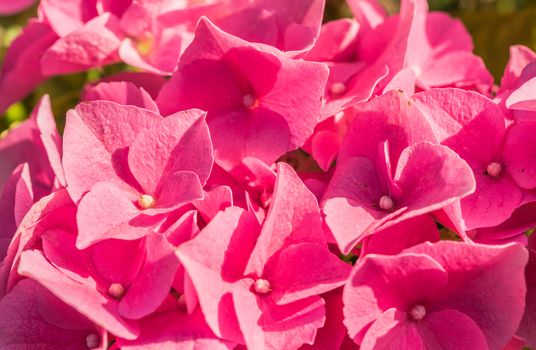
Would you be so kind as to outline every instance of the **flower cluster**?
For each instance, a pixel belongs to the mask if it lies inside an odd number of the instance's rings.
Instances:
[[[526,47],[514,46],[500,85],[496,87],[482,60],[472,53],[473,42],[461,23],[442,13],[429,12],[426,0],[402,0],[400,13],[389,16],[376,0],[347,0],[355,16],[321,24],[325,0],[40,0],[37,15],[8,49],[0,77],[0,106],[2,110],[25,96],[48,77],[122,62],[136,68],[87,86],[78,105],[68,111],[63,132],[58,131],[48,95],[43,96],[30,117],[0,138],[0,346],[3,350],[149,349],[244,349],[267,350],[320,349],[519,349],[536,346],[536,235],[530,235],[536,226],[536,55]],[[0,13],[10,13],[31,5],[32,1],[0,2]]]

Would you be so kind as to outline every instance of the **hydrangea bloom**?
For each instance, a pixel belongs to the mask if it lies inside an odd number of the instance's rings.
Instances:
[[[65,101],[80,91],[79,102],[65,106],[58,97],[41,96],[29,118],[0,133],[0,349],[13,350],[119,350],[194,349],[198,350],[460,349],[520,350],[535,345],[536,144],[531,141],[536,131],[536,53],[524,46],[513,46],[500,86],[495,86],[482,60],[472,52],[474,43],[461,22],[441,13],[429,12],[426,0],[401,0],[400,13],[389,14],[377,0],[347,0],[353,16],[322,23],[325,0],[40,0],[36,19],[32,18],[7,50],[0,76],[0,111],[17,101],[26,106],[33,100],[23,98],[48,77],[89,70],[86,85],[66,94]],[[0,2],[0,14],[22,10],[33,1]]]

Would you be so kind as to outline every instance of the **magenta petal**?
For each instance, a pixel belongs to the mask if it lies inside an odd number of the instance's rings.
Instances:
[[[266,263],[273,254],[289,245],[295,243],[310,242],[322,244],[326,241],[321,222],[320,214],[316,198],[307,188],[292,168],[287,163],[278,163],[276,184],[274,190],[273,199],[257,243],[248,263],[248,271],[253,271],[260,275]]]
[[[40,84],[45,78],[41,71],[39,60],[43,54],[58,38],[49,25],[35,20],[30,20],[20,36],[11,44],[3,60],[2,71],[0,79],[0,89],[3,93],[0,96],[0,112],[4,112],[10,105],[22,99]]]
[[[132,106],[123,106],[116,103],[103,101],[80,103],[75,110],[68,111],[64,135],[63,162],[69,193],[75,202],[79,201],[83,194],[91,189],[97,182],[106,181],[124,186],[124,180],[133,182],[133,178],[128,170],[126,149],[134,142],[136,137],[141,131],[155,126],[163,118],[152,112]],[[88,153],[89,148],[92,152]]]
[[[131,240],[138,239],[150,233],[151,229],[164,219],[160,215],[154,216],[145,215],[140,209],[137,204],[138,197],[134,193],[125,191],[110,183],[104,182],[98,182],[91,190],[88,194],[83,197],[79,204],[77,215],[77,221],[79,229],[79,233],[77,237],[77,246],[80,250],[86,248],[100,241],[113,238]]]
[[[461,312],[454,310],[442,310],[431,314],[426,317],[423,322],[417,325],[418,331],[421,337],[424,347],[428,349],[464,349],[485,350],[489,349],[486,338],[476,323],[469,317]],[[444,326],[449,323],[449,327]]]
[[[521,320],[525,306],[524,298],[526,293],[524,270],[528,258],[527,249],[518,244],[511,244],[500,246],[490,246],[459,243],[450,241],[443,241],[433,244],[425,243],[407,250],[409,252],[420,254],[428,254],[448,271],[449,282],[444,291],[445,296],[436,302],[434,306],[439,309],[445,309],[456,310],[470,317],[483,332],[491,349],[500,349],[510,341],[512,336],[517,329]],[[507,310],[501,305],[508,305]]]
[[[360,349],[366,350],[379,349],[405,350],[406,349],[423,349],[423,342],[415,326],[406,320],[407,315],[393,308],[387,310],[371,325],[361,343]]]
[[[402,217],[407,218],[431,212],[447,205],[474,192],[476,186],[473,172],[466,162],[453,151],[445,146],[422,142],[409,147],[401,154],[394,181],[404,190],[402,202],[397,205],[407,206],[407,211],[395,220],[400,221]]]
[[[55,31],[59,36],[63,37],[80,28],[88,21],[97,15],[96,1],[74,0],[67,3],[61,0],[40,0],[39,12],[40,10],[47,21],[47,22],[51,24]]]
[[[202,184],[206,182],[212,167],[212,147],[208,127],[205,121],[205,113],[199,110],[190,110],[177,113],[161,120],[159,124],[153,128],[141,132],[131,146],[128,156],[128,163],[134,176],[146,193],[155,194],[171,174],[182,171],[190,171],[197,174]]]
[[[131,319],[138,319],[146,316],[155,311],[169,293],[175,274],[179,266],[179,261],[177,257],[174,253],[174,247],[167,240],[165,236],[157,233],[153,233],[146,238],[146,243],[147,253],[145,265],[140,271],[138,277],[130,286],[119,304],[119,313],[124,317]]]
[[[0,3],[0,14],[4,16],[7,15],[12,15],[16,13],[20,12],[32,6],[35,1],[36,0],[21,0],[13,1],[5,0],[1,0]]]
[[[41,68],[44,75],[50,75],[72,73],[82,71],[95,67],[100,67],[106,64],[116,61],[116,53],[120,43],[118,22],[116,17],[108,13],[104,13],[88,22],[82,27],[55,42],[44,54],[41,58]]]
[[[148,317],[140,321],[140,325],[141,331],[139,337],[135,340],[130,340],[118,339],[117,342],[121,349],[126,350],[160,350],[164,349],[169,350],[197,349],[202,350],[230,350],[234,348],[235,344],[219,339],[215,336],[205,322],[201,312],[198,308],[193,314],[188,314],[181,312],[170,312],[155,314]]]
[[[199,302],[208,324],[217,336],[239,342],[243,339],[234,313],[231,295],[231,283],[241,278],[251,251],[258,237],[259,225],[254,215],[235,206],[217,214],[214,218],[195,238],[179,246],[176,252],[181,262],[191,279],[199,298]]]
[[[174,208],[189,202],[202,199],[204,195],[203,189],[197,174],[190,171],[182,171],[173,173],[166,177],[160,185],[161,187],[157,196],[157,208]]]
[[[507,136],[504,148],[504,158],[506,165],[506,169],[511,175],[521,188],[531,189],[536,187],[536,147],[533,142],[528,142],[536,130],[536,121],[528,121],[521,121],[514,125]]]
[[[114,300],[106,298],[92,288],[86,286],[73,281],[51,266],[40,252],[36,251],[26,251],[22,254],[19,269],[19,273],[34,279],[63,301],[99,325],[116,335],[128,339],[135,339],[139,333],[139,329],[137,324],[122,319],[117,311],[118,303]]]
[[[324,301],[319,297],[312,297],[282,306],[275,305],[270,301],[259,298],[253,293],[248,290],[241,289],[233,294],[233,299],[239,324],[248,349],[284,349],[295,350],[304,344],[313,344],[317,329],[321,327],[325,321],[325,312]]]
[[[524,68],[530,63],[536,61],[536,53],[529,48],[525,46],[521,45],[515,45],[510,47],[510,58],[508,63],[503,74],[501,81],[501,86],[498,92],[498,94],[507,90],[514,90],[518,86],[518,82]]]
[[[104,100],[116,102],[123,105],[131,105],[147,109],[155,113],[159,113],[156,103],[149,94],[142,87],[137,87],[134,83],[126,81],[111,81],[109,82],[101,82],[93,86],[90,86],[86,88],[83,94],[82,100],[87,101]]]
[[[462,215],[467,229],[473,229],[487,227],[492,227],[500,224],[507,220],[521,203],[523,194],[521,190],[512,179],[506,176],[502,176],[498,178],[491,178],[490,176],[475,172],[475,176],[477,183],[476,189],[474,193],[462,199],[461,203]]]
[[[145,260],[145,241],[142,239],[129,241],[112,239],[108,239],[95,244],[91,248],[91,260],[86,265],[93,265],[97,274],[108,282],[108,284],[117,283],[127,286],[133,282],[140,272]]]
[[[63,317],[72,323],[59,326],[49,322],[46,317],[50,316],[43,308],[43,304],[38,301],[44,298],[51,300],[56,298],[36,282],[30,279],[26,279],[19,282],[12,291],[0,300],[0,311],[2,315],[0,319],[0,348],[5,349],[35,349],[37,344],[39,349],[48,350],[66,349],[79,350],[87,350],[86,337],[91,334],[99,335],[97,328],[83,316],[61,302],[55,302],[54,306],[64,312]],[[101,344],[97,349],[105,349],[106,344]],[[77,323],[82,327],[77,327]]]
[[[6,183],[0,195],[0,262],[5,258],[9,245],[17,229],[23,218],[32,206],[34,197],[31,182],[29,168],[26,163],[17,167]]]
[[[351,270],[351,266],[343,262],[335,255],[328,250],[326,246],[314,243],[301,243],[290,246],[282,251],[278,258],[277,264],[273,267],[273,271],[268,275],[264,274],[270,281],[273,287],[270,296],[279,305],[287,304],[291,302],[304,299],[310,296],[319,295],[334,289],[344,284]],[[288,268],[292,265],[292,269]]]
[[[511,109],[532,111],[536,110],[536,94],[533,92],[536,87],[536,78],[532,78],[518,86],[517,89],[512,92],[506,101],[506,107]]]
[[[432,300],[447,285],[448,275],[444,268],[437,262],[430,257],[422,254],[403,254],[395,256],[385,256],[372,254],[366,256],[359,264],[355,265],[343,293],[344,310],[345,318],[344,322],[348,329],[350,337],[357,341],[361,340],[368,326],[385,311],[391,308],[402,310],[413,307],[414,303]]]

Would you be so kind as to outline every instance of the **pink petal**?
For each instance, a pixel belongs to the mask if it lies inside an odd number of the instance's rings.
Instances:
[[[536,94],[533,92],[536,87],[536,78],[532,78],[521,85],[515,90],[509,96],[506,101],[506,107],[511,109],[522,110],[534,111],[536,108]]]
[[[98,182],[87,195],[83,197],[78,206],[77,221],[79,229],[76,245],[78,249],[83,249],[103,240],[115,238],[116,239],[134,240],[142,237],[150,233],[151,229],[164,219],[162,215],[150,216],[144,214],[137,204],[138,197],[131,193],[125,191],[110,183],[104,182]]]
[[[11,1],[4,0],[0,1],[0,14],[4,16],[8,15],[12,15],[22,11],[32,6],[34,2],[34,0],[23,0]]]
[[[368,350],[371,349],[391,349],[395,350],[414,349],[424,349],[422,340],[414,324],[410,323],[406,320],[407,315],[393,308],[384,312],[372,325],[368,330],[361,344],[360,349]]]
[[[151,316],[140,321],[141,332],[139,336],[136,340],[132,340],[116,339],[121,349],[128,350],[156,350],[165,349],[174,350],[191,349],[230,350],[234,348],[234,344],[217,338],[213,334],[204,321],[203,315],[198,308],[193,314],[189,314],[175,311],[157,314]]]
[[[259,230],[258,223],[254,215],[234,206],[218,214],[196,237],[180,246],[176,252],[182,264],[190,277],[197,292],[200,305],[207,323],[217,336],[238,342],[243,341],[233,309],[233,302],[231,296],[231,283],[242,277],[250,253],[257,239]]]
[[[48,76],[52,75],[78,72],[95,67],[99,67],[117,61],[116,57],[120,42],[120,35],[117,18],[109,13],[104,13],[88,22],[82,27],[55,42],[44,54],[41,58],[41,69],[43,74]]]
[[[482,350],[490,349],[487,342],[486,338],[476,323],[469,317],[463,313],[455,310],[442,310],[428,315],[422,322],[417,324],[418,330],[425,348],[435,349],[460,349],[465,348],[469,349]],[[452,326],[445,327],[445,323]]]
[[[524,68],[530,63],[536,60],[536,53],[529,48],[525,46],[521,45],[515,45],[510,48],[510,58],[508,63],[503,74],[501,81],[501,86],[499,92],[500,93],[506,90],[514,90],[517,86],[518,80]]]
[[[352,12],[356,17],[359,23],[364,25],[367,30],[373,29],[386,20],[387,14],[385,10],[378,1],[374,0],[349,0],[348,3]]]
[[[179,266],[179,261],[177,257],[174,253],[174,247],[169,243],[164,235],[153,233],[146,238],[147,255],[145,265],[139,273],[138,278],[131,284],[126,293],[119,303],[119,313],[124,317],[131,319],[138,319],[146,316],[155,311],[169,293],[175,274]]]
[[[325,320],[325,314],[324,301],[319,297],[312,297],[282,306],[278,306],[268,301],[260,300],[253,292],[241,290],[232,295],[240,328],[244,336],[247,349],[287,349],[294,350],[305,344],[313,344],[317,329],[321,327]]]
[[[100,101],[79,104],[75,110],[68,111],[64,136],[64,147],[63,164],[69,193],[76,202],[99,181],[108,181],[123,186],[124,180],[133,182],[133,178],[128,169],[127,160],[127,149],[134,141],[137,135],[143,130],[156,126],[162,118],[158,115],[152,112],[132,106],[123,106],[112,102]],[[92,152],[88,153],[89,148]]]
[[[60,299],[87,317],[94,322],[116,335],[128,339],[135,339],[139,333],[139,329],[137,324],[122,319],[119,315],[117,309],[118,306],[116,301],[105,297],[92,288],[86,286],[73,281],[54,268],[48,263],[40,252],[36,251],[26,251],[22,254],[18,272],[34,279]]]
[[[123,105],[131,105],[146,109],[147,109],[158,114],[159,112],[158,108],[152,98],[143,88],[139,88],[133,83],[125,81],[112,81],[110,82],[101,82],[96,85],[87,87],[83,94],[82,100],[87,101],[104,100],[116,102]]]
[[[379,232],[377,232],[365,239],[362,250],[362,254],[373,254],[396,255],[405,249],[427,241],[432,242],[440,241],[440,234],[435,222],[431,216],[425,215],[406,220]]]
[[[278,163],[277,176],[272,202],[261,232],[248,264],[248,271],[253,271],[260,275],[266,263],[275,253],[289,245],[295,243],[310,242],[323,244],[326,240],[322,227],[318,204],[314,196],[303,183],[292,168],[285,163]]]
[[[266,277],[272,284],[271,298],[279,305],[283,305],[327,292],[336,288],[344,284],[351,270],[351,266],[343,262],[335,255],[328,250],[326,246],[315,243],[302,243],[292,245],[282,250],[275,265],[264,271],[263,277]]]
[[[0,196],[0,261],[3,261],[6,256],[8,248],[19,225],[26,214],[30,209],[33,203],[33,194],[28,164],[25,163],[17,167],[6,183]]]
[[[84,26],[85,23],[97,16],[97,9],[94,1],[75,0],[68,3],[68,4],[60,0],[42,0],[40,3],[39,10],[54,29],[54,30],[60,37],[64,37],[78,29]]]
[[[416,304],[434,300],[448,282],[448,274],[438,262],[423,254],[402,254],[395,256],[385,256],[372,254],[367,256],[354,267],[343,293],[344,310],[345,318],[344,322],[349,331],[349,336],[359,343],[367,331],[367,327],[381,317],[382,313],[392,308],[408,312]]]
[[[45,78],[41,71],[39,60],[43,54],[58,38],[49,25],[35,20],[30,20],[20,36],[16,38],[10,46],[3,60],[2,71],[0,79],[0,88],[3,92],[0,96],[0,112],[4,112],[10,105],[22,99],[38,86]]]
[[[424,142],[415,144],[404,150],[400,157],[394,181],[403,191],[403,198],[397,206],[407,207],[407,211],[395,220],[399,222],[403,219],[431,212],[447,205],[474,192],[476,186],[472,170],[455,152],[444,146]]]
[[[519,325],[525,305],[524,298],[526,292],[524,270],[528,256],[526,249],[518,244],[512,244],[499,246],[474,245],[448,241],[444,241],[433,244],[425,243],[407,250],[419,254],[428,254],[448,271],[449,281],[444,290],[444,297],[433,305],[439,309],[445,309],[456,310],[470,317],[478,326],[486,337],[489,347],[493,349],[500,349],[509,341]],[[502,305],[508,305],[507,310]]]
[[[68,306],[58,301],[54,303],[55,307],[60,308],[64,313],[63,317],[73,323],[57,326],[47,320],[48,314],[43,312],[43,304],[39,302],[45,299],[51,300],[56,299],[47,290],[31,279],[26,279],[19,282],[11,292],[0,300],[0,310],[2,314],[0,321],[0,348],[5,349],[33,349],[38,343],[39,349],[48,350],[62,349],[87,350],[86,337],[91,334],[99,335],[99,331],[86,319]],[[107,344],[101,344],[97,349],[105,349]],[[84,326],[78,328],[76,323]]]
[[[128,156],[128,163],[133,175],[140,184],[145,193],[155,194],[162,189],[167,179],[171,174],[183,171],[189,171],[197,174],[202,184],[206,182],[212,167],[212,147],[208,127],[205,121],[205,113],[199,110],[191,110],[178,113],[161,120],[154,128],[144,130],[138,134],[130,149]]]
[[[527,142],[532,136],[536,129],[536,121],[520,121],[511,128],[507,136],[504,148],[504,157],[506,169],[512,176],[519,186],[526,189],[536,188],[536,163],[534,160],[536,157],[536,148],[532,142]]]

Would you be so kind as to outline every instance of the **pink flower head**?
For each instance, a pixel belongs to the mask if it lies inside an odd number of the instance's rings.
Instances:
[[[518,87],[518,83],[524,69],[532,62],[536,61],[536,53],[529,48],[525,46],[521,45],[515,45],[510,48],[510,58],[506,67],[505,68],[501,81],[501,85],[498,92],[501,93],[510,90],[514,90]]]
[[[527,251],[520,245],[514,244],[493,247],[453,242],[440,242],[435,244],[424,243],[394,256],[368,255],[354,268],[343,293],[345,323],[352,338],[364,350],[386,347],[396,344],[400,348],[414,349],[423,348],[437,348],[452,349],[456,348],[485,349],[501,349],[510,341],[520,322],[525,304],[524,299],[526,291],[523,272],[527,261]]]
[[[29,279],[24,279],[18,283],[12,291],[0,300],[0,311],[2,315],[0,319],[0,348],[5,349],[35,349],[36,345],[45,350],[62,349],[82,350],[93,349],[107,349],[107,334],[102,330],[72,308],[65,304],[37,283]]]
[[[55,188],[65,186],[65,181],[61,161],[61,139],[57,130],[48,95],[45,95],[36,106],[30,118],[20,125],[9,131],[5,138],[0,139],[0,191],[16,167],[24,163],[28,164],[34,193],[38,199],[48,194]]]
[[[413,217],[432,212],[458,200],[474,191],[474,177],[468,165],[455,153],[447,147],[435,144],[436,139],[432,127],[413,101],[401,92],[392,91],[373,100],[357,114],[347,134],[343,144],[334,176],[324,196],[323,211],[326,217],[326,222],[343,253],[349,253],[354,246],[366,236]]]
[[[96,101],[82,104],[68,113],[65,132],[64,163],[69,193],[76,202],[80,201],[77,216],[79,231],[77,242],[78,248],[85,248],[99,241],[110,238],[127,239],[137,239],[145,235],[165,219],[167,214],[184,204],[203,197],[202,187],[209,175],[212,165],[212,148],[204,113],[198,110],[180,112],[166,118],[152,112],[132,106],[119,105],[112,102]]]
[[[206,19],[202,19],[199,23],[194,41],[184,54],[178,69],[168,84],[163,87],[158,98],[159,106],[164,115],[187,108],[200,108],[208,112],[208,121],[215,150],[216,162],[226,170],[231,170],[246,157],[254,157],[268,164],[273,163],[280,155],[298,147],[309,137],[318,121],[322,104],[322,96],[328,72],[323,64],[295,60],[287,57],[276,49],[263,45],[253,44],[223,32]],[[305,75],[308,79],[302,80]]]
[[[250,349],[296,349],[305,343],[312,344],[317,330],[324,322],[325,313],[323,299],[318,295],[340,286],[347,277],[349,266],[343,263],[327,249],[316,199],[307,189],[288,165],[280,162],[274,197],[264,224],[260,227],[255,217],[239,208],[230,208],[218,214],[198,236],[178,248],[177,253],[192,281],[199,298],[199,302],[208,324],[217,336],[239,343],[245,343]]]
[[[461,213],[466,229],[495,226],[505,221],[520,204],[522,199],[522,191],[512,178],[515,168],[512,163],[514,156],[506,153],[506,147],[503,151],[506,134],[505,118],[500,108],[485,96],[472,92],[454,89],[435,89],[415,95],[415,101],[432,122],[441,143],[456,151],[472,168],[477,184],[475,193],[461,200]],[[524,153],[520,150],[519,156],[520,166],[524,162],[529,162],[529,151]],[[513,135],[507,139],[520,143],[521,139]],[[482,146],[485,139],[486,148]]]

